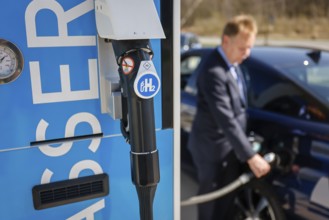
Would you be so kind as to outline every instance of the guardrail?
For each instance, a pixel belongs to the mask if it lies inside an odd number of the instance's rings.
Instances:
[[[307,39],[303,40],[273,40],[259,37],[256,41],[256,45],[265,45],[286,46],[294,46],[305,47],[314,48],[318,49],[329,50],[329,39],[317,40],[311,40]],[[199,39],[203,46],[212,46],[219,45],[221,41],[219,37],[204,37],[200,36]]]

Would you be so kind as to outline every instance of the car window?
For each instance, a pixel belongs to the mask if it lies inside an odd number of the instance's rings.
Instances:
[[[329,66],[325,67],[319,68],[318,67],[308,68],[306,73],[307,77],[307,80],[309,84],[317,85],[322,86],[328,86],[329,84]]]
[[[249,106],[284,115],[306,120],[310,120],[323,122],[328,120],[327,116],[328,114],[321,104],[313,97],[304,90],[289,80],[278,75],[274,70],[262,68],[254,65],[247,64],[242,66],[242,70],[246,77],[246,81],[248,88],[248,96]]]
[[[181,51],[187,51],[194,48],[201,48],[202,46],[197,35],[190,33],[184,33],[186,34],[181,34]]]
[[[194,36],[193,35],[190,39],[190,46],[192,46],[194,44],[198,44],[199,42],[198,38]]]
[[[284,69],[289,75],[296,78],[297,79],[307,87],[322,97],[329,103],[329,66],[317,65],[319,66],[301,67],[297,67]]]
[[[304,88],[316,94],[316,97],[320,98],[323,103],[324,101],[329,108],[329,53],[325,51],[309,50],[305,50],[294,48],[287,49],[287,52],[290,51],[290,57],[284,56],[279,55],[278,51],[282,51],[282,47],[280,50],[276,50],[273,54],[268,51],[260,56],[258,53],[258,59],[263,61],[269,65],[271,65],[276,69],[281,72],[289,78],[290,78],[295,82],[299,84]]]
[[[183,61],[182,59],[181,66],[181,74],[184,75],[190,75],[197,67],[200,62],[201,58],[200,56],[188,56],[190,57],[186,57]]]

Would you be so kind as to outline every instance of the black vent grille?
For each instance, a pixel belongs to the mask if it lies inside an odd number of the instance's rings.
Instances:
[[[40,185],[33,187],[33,197],[34,205],[35,209],[43,209],[66,204],[85,200],[99,197],[108,195],[109,191],[108,176],[107,174],[100,174],[98,175],[85,177],[46,184]]]

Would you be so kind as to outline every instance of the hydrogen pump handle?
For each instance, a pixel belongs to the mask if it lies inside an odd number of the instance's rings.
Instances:
[[[244,173],[241,175],[235,180],[222,188],[219,189],[212,192],[196,196],[191,197],[183,201],[181,201],[181,206],[187,206],[208,202],[217,199],[226,195],[230,193],[238,188],[243,185],[247,183],[253,178],[254,178],[254,174],[251,172],[246,172],[248,173]],[[268,153],[264,155],[264,158],[268,163],[273,164],[276,159],[276,155],[273,153]]]
[[[160,180],[159,161],[158,151],[156,147],[154,108],[153,98],[141,98],[137,93],[135,86],[135,82],[141,62],[144,61],[150,61],[150,64],[153,64],[151,60],[153,55],[149,40],[123,40],[117,41],[113,40],[112,44],[119,68],[120,81],[122,89],[123,117],[121,121],[121,128],[123,135],[131,146],[131,166],[132,180],[136,187],[139,200],[140,214],[141,220],[153,220],[153,202],[157,185]],[[130,59],[130,66],[123,67],[123,65],[128,65],[126,57]]]

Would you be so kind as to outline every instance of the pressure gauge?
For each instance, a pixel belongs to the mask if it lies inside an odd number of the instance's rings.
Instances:
[[[23,57],[21,52],[16,45],[6,40],[2,39],[0,39],[0,84],[8,83],[13,81],[21,74],[23,67],[24,62],[23,61]]]

